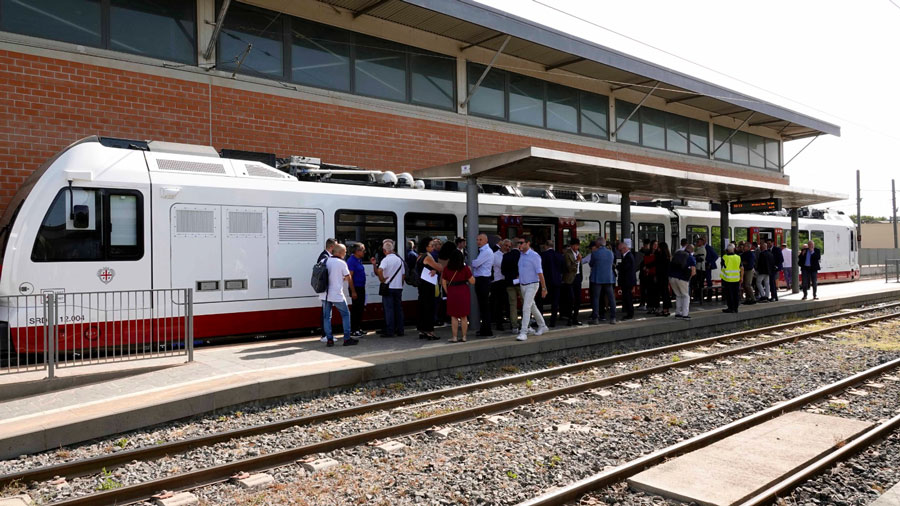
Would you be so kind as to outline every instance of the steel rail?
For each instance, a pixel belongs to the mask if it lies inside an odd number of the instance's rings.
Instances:
[[[234,439],[276,432],[289,428],[308,425],[422,402],[502,386],[594,368],[645,357],[714,343],[718,341],[735,339],[802,326],[808,324],[855,316],[874,311],[899,307],[899,302],[871,308],[865,308],[847,312],[741,331],[576,363],[533,371],[484,381],[365,404],[249,427],[231,430],[104,455],[12,473],[0,475],[0,489],[14,482],[26,483],[51,479],[57,476],[71,478],[99,472],[103,468],[110,469],[137,460],[150,460]]]
[[[748,352],[797,340],[900,317],[899,312],[780,338],[677,362],[664,364],[536,393],[381,428],[320,442],[308,444],[274,453],[244,459],[203,469],[123,487],[95,494],[64,500],[52,504],[67,505],[123,504],[145,499],[163,490],[180,490],[196,488],[225,481],[239,472],[255,472],[291,464],[304,457],[320,453],[325,453],[366,443],[421,432],[435,426],[470,420],[485,415],[506,412],[520,406],[548,400],[565,395],[573,394],[663,372]],[[870,377],[861,373],[854,376],[863,379]],[[821,395],[843,388],[834,387]],[[736,422],[725,427],[735,426]],[[891,363],[900,363],[900,359]]]
[[[900,427],[900,413],[892,418],[874,427],[837,450],[826,455],[795,473],[784,478],[780,481],[746,501],[738,504],[742,506],[755,506],[773,503],[778,497],[783,495],[841,461],[851,457],[876,442],[884,438]]]
[[[854,385],[892,370],[900,366],[900,357],[820,388],[745,417],[726,425],[688,439],[603,472],[588,477],[561,488],[532,499],[522,502],[517,506],[560,506],[576,500],[586,493],[620,482],[666,460],[704,447],[737,433],[820,399],[830,394],[842,391]]]

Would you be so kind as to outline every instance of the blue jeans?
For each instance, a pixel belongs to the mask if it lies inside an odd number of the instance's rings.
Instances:
[[[341,317],[341,322],[345,340],[350,340],[351,324],[351,318],[348,306],[345,302],[333,302],[325,300],[323,307],[325,317],[323,323],[325,334],[328,341],[333,341],[332,324],[331,318],[332,312],[332,307],[337,307]]]
[[[390,289],[390,294],[382,297],[383,308],[385,313],[385,318],[386,322],[385,333],[389,335],[395,335],[399,336],[404,334],[404,319],[402,303],[402,289]]]
[[[607,304],[610,310],[610,320],[616,320],[616,308],[614,288],[612,284],[608,284],[590,283],[591,293],[592,311],[591,320],[598,320],[605,317]],[[605,302],[603,299],[605,296]]]

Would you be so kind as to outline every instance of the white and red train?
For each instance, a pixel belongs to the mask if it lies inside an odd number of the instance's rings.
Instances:
[[[20,188],[2,218],[0,296],[40,294],[45,291],[82,292],[174,288],[194,289],[194,333],[197,338],[266,333],[319,326],[320,301],[309,285],[311,270],[327,236],[348,242],[363,241],[373,253],[384,238],[395,238],[402,249],[406,240],[429,236],[451,239],[464,234],[465,192],[358,184],[332,184],[303,180],[261,162],[223,158],[210,147],[89,137],[70,145],[38,169]],[[590,202],[571,191],[565,198],[526,197],[516,189],[511,196],[485,193],[480,196],[480,230],[506,237],[527,233],[561,243],[568,237],[589,238],[614,235],[620,208],[617,204]],[[853,280],[859,276],[854,226],[847,216],[826,212],[817,219],[800,219],[801,241],[811,237],[823,250],[820,281]],[[676,243],[679,237],[711,236],[717,245],[719,213],[695,209],[634,206],[632,228],[638,240],[649,237]],[[781,238],[790,227],[787,216],[733,215],[730,221],[735,239]],[[367,319],[382,316],[376,281],[369,264]],[[23,309],[7,303],[0,321],[27,321],[9,314]],[[72,347],[83,338],[70,328],[60,348]],[[407,287],[403,300],[415,300],[414,288]],[[80,308],[70,309],[76,318]]]

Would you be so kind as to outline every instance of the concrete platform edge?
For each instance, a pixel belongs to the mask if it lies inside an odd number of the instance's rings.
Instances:
[[[594,326],[574,329],[566,336],[533,338],[525,342],[486,340],[477,340],[450,353],[426,349],[418,356],[395,352],[363,357],[368,363],[331,370],[264,381],[254,380],[214,391],[208,391],[126,411],[100,414],[94,418],[60,422],[66,416],[57,416],[52,427],[36,420],[32,429],[0,438],[0,458],[15,458],[22,454],[38,452],[214,411],[236,405],[314,394],[326,390],[354,385],[368,381],[405,378],[427,374],[433,375],[495,363],[513,362],[550,357],[585,348],[609,348],[613,351],[654,346],[742,329],[749,325],[765,325],[793,318],[802,318],[865,304],[872,304],[900,298],[899,290],[830,300],[812,301],[781,306],[772,303],[766,316],[740,321],[741,315],[719,313],[687,322],[664,319],[641,326]]]

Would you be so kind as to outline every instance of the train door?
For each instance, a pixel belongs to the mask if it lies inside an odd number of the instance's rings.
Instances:
[[[757,243],[759,239],[760,230],[759,227],[749,227],[748,230],[748,238],[747,240],[752,243]]]
[[[569,239],[578,237],[577,222],[574,218],[559,218],[557,225],[558,232],[556,246],[557,251],[562,251],[562,249],[568,246]]]
[[[523,232],[522,229],[523,223],[522,216],[516,215],[500,215],[498,222],[498,227],[497,232],[501,239],[511,239],[517,236],[521,236]]]
[[[784,239],[784,230],[781,228],[775,228],[774,231],[774,244],[780,247],[781,244],[785,242]]]

